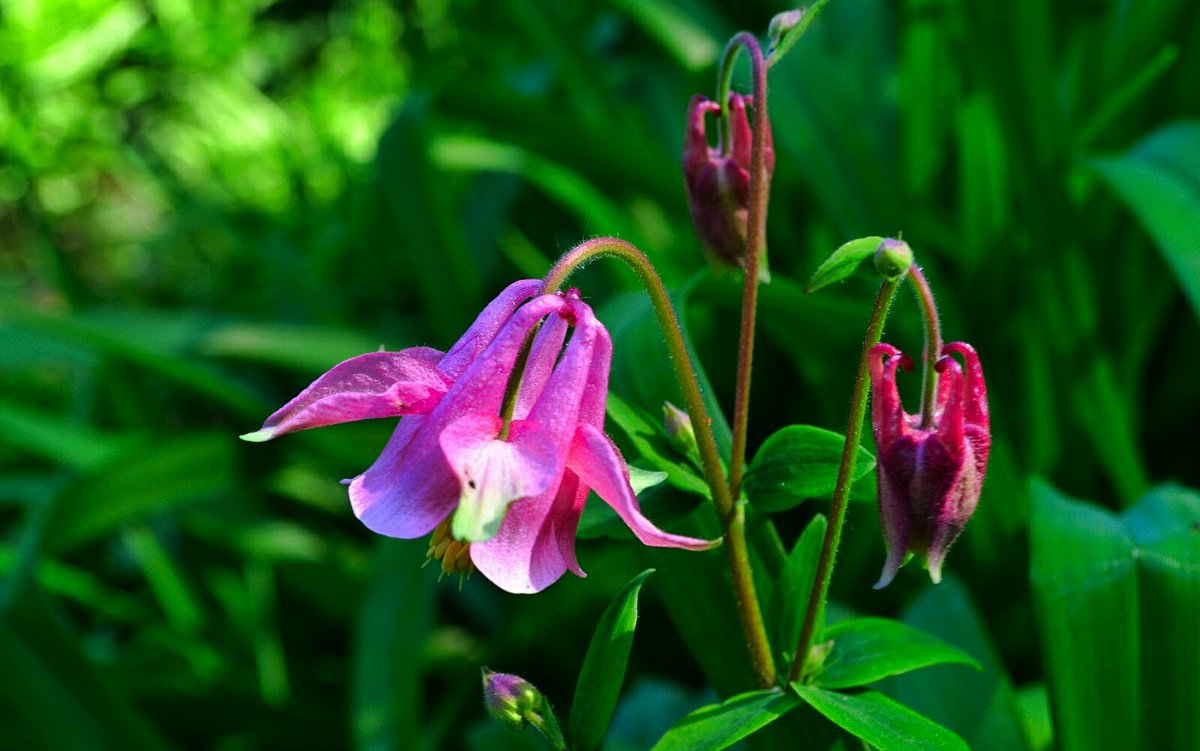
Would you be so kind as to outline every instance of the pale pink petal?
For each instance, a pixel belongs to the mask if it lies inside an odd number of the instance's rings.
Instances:
[[[499,416],[488,413],[470,413],[450,424],[440,433],[440,443],[447,459],[460,484],[459,503],[452,520],[452,533],[455,539],[479,543],[495,536],[510,504],[518,500],[543,494],[556,484],[562,472],[562,465],[556,461],[555,447],[548,437],[533,424],[517,421],[512,423],[507,441],[498,438],[503,422]]]
[[[562,483],[555,492],[517,502],[511,506],[498,534],[491,539],[471,546],[472,561],[481,574],[505,591],[522,594],[541,591],[559,579],[568,569],[580,576],[585,575],[574,558],[575,529],[588,491],[573,473],[566,472]]]
[[[657,547],[672,547],[696,550],[710,549],[720,541],[709,541],[667,533],[659,529],[643,515],[629,482],[626,466],[615,445],[603,432],[591,425],[580,425],[568,458],[568,468],[578,474],[582,483],[593,490],[610,505],[644,544]]]
[[[359,420],[430,412],[449,388],[452,382],[436,367],[442,355],[439,351],[427,348],[411,348],[397,352],[374,352],[352,358],[339,364],[321,376],[297,396],[268,418],[261,430],[242,437],[248,440],[261,441],[295,431]]]

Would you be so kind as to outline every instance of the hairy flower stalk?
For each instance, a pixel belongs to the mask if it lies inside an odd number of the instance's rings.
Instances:
[[[716,543],[662,532],[642,515],[622,456],[603,430],[612,344],[610,336],[575,290],[557,294],[539,294],[540,280],[514,282],[486,308],[465,335],[446,353],[426,348],[364,354],[335,366],[272,416],[248,440],[266,440],[293,431],[368,418],[404,416],[381,455],[367,471],[347,482],[353,511],[372,531],[393,537],[416,538],[436,531],[429,554],[448,572],[476,570],[509,592],[539,592],[567,571],[584,576],[574,554],[575,531],[590,489],[611,505],[643,544],[701,550]],[[518,383],[511,415],[502,407],[510,383]],[[521,370],[517,369],[530,335],[533,339]]]

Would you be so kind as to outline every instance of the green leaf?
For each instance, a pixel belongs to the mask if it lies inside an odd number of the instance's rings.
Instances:
[[[1200,538],[1196,524],[1200,517],[1200,493],[1173,486],[1158,487],[1120,517],[1098,507],[1066,497],[1044,483],[1034,483],[1031,576],[1046,659],[1047,677],[1056,719],[1056,744],[1060,749],[1200,748],[1200,728],[1194,720],[1194,709],[1200,702],[1200,646],[1194,636],[1200,632]]]
[[[789,664],[793,661],[795,647],[799,639],[813,584],[821,546],[827,529],[827,518],[819,513],[809,523],[793,548],[771,594],[768,611],[771,615],[770,622],[777,625],[774,643],[781,654],[780,664]],[[818,631],[822,624],[817,624]]]
[[[218,434],[193,434],[99,467],[94,471],[80,477],[61,492],[46,526],[44,542],[48,550],[62,550],[77,546],[114,531],[130,522],[154,514],[161,514],[173,508],[233,493],[236,487],[232,437]]]
[[[1098,171],[1138,217],[1152,236],[1190,301],[1195,313],[1200,317],[1200,122],[1186,121],[1166,125],[1148,136],[1123,155],[1091,159],[1088,163]]]
[[[873,261],[876,250],[885,238],[870,236],[847,242],[834,251],[816,270],[806,286],[806,292],[812,292],[834,283],[844,280],[856,274],[865,271],[866,263]],[[873,268],[869,271],[874,274]]]
[[[589,646],[577,683],[569,720],[570,747],[576,751],[595,751],[603,740],[617,703],[632,645],[637,616],[638,595],[644,582],[654,570],[649,569],[634,577],[613,599],[601,617]]]
[[[792,508],[808,498],[830,496],[836,485],[845,438],[837,433],[808,425],[789,425],[768,437],[756,453],[747,471],[744,483],[745,492],[756,509],[766,512],[777,512]],[[872,454],[860,445],[854,479],[862,478],[876,465]]]
[[[1057,744],[1065,751],[1092,749],[1099,751],[1145,747],[1137,729],[1141,703],[1137,674],[1139,633],[1137,579],[1132,542],[1116,516],[1096,506],[1064,497],[1045,483],[1035,482],[1032,489],[1031,573],[1043,654],[1056,714]]]
[[[353,678],[351,703],[354,734],[358,751],[402,751],[411,747],[413,739],[422,737],[424,724],[424,693],[421,680],[423,647],[427,640],[432,619],[433,595],[430,578],[418,563],[423,551],[405,541],[380,538],[356,622],[353,659]]]
[[[708,498],[710,494],[708,486],[695,470],[680,458],[676,458],[661,428],[657,427],[639,411],[614,394],[610,394],[607,401],[606,414],[629,439],[630,443],[644,462],[650,464],[655,470],[666,473],[666,480],[679,489]]]
[[[966,743],[956,734],[880,693],[872,691],[851,695],[793,683],[792,688],[803,700],[827,718],[843,729],[881,751],[912,751],[915,747],[927,751],[971,751]]]
[[[982,671],[966,670],[953,664],[935,666],[889,678],[880,685],[883,691],[898,701],[957,733],[976,751],[1030,751],[1031,745],[1023,728],[1022,716],[1009,679],[987,633],[982,619],[961,584],[951,575],[939,585],[927,587],[902,613],[902,620],[917,629],[936,636],[976,657],[982,666]]]
[[[651,751],[719,751],[749,736],[799,705],[794,696],[778,689],[768,689],[735,696],[721,703],[701,708],[689,714],[680,721],[655,744]]]
[[[959,663],[981,669],[979,663],[969,655],[937,638],[898,621],[882,618],[859,618],[834,624],[826,629],[821,637],[821,641],[833,641],[833,647],[820,672],[813,677],[813,684],[829,688],[844,688],[869,684],[889,676],[942,663]]]

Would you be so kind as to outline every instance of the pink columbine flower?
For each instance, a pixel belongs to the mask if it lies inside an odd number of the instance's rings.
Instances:
[[[628,467],[603,428],[612,345],[608,332],[576,293],[538,295],[539,279],[513,283],[488,305],[460,340],[446,353],[423,347],[361,355],[335,366],[267,420],[262,430],[244,437],[263,441],[292,431],[376,417],[404,416],[378,460],[348,484],[352,508],[361,521],[378,534],[402,538],[418,538],[436,530],[430,552],[449,571],[477,570],[509,592],[539,592],[569,570],[584,577],[574,553],[575,532],[590,488],[611,505],[643,544],[701,550],[713,546],[713,542],[664,533],[643,516],[629,481]],[[506,425],[501,413],[505,391],[526,337],[540,322],[519,386],[511,422]]]
[[[729,150],[708,146],[705,118],[707,114],[720,112],[720,105],[698,94],[692,98],[688,110],[682,162],[687,199],[693,225],[706,256],[712,265],[724,268],[744,268],[750,196],[750,173],[752,149],[752,134],[746,111],[750,98],[732,91],[729,96]],[[769,119],[757,112],[756,123],[766,128],[765,179],[769,185],[774,167],[774,151]],[[760,266],[760,277],[765,281],[769,276],[764,262]]]
[[[876,589],[887,586],[911,553],[923,557],[933,582],[938,584],[945,555],[976,508],[985,474],[990,444],[988,405],[982,369],[974,349],[968,344],[956,342],[945,345],[936,364],[938,384],[931,422],[922,414],[910,415],[903,410],[895,380],[897,367],[912,368],[912,359],[889,344],[879,343],[871,350],[872,424],[877,450],[878,504],[889,555]],[[951,354],[961,354],[966,368],[961,367]]]

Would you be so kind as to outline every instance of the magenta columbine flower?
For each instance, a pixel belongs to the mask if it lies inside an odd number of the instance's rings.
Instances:
[[[392,537],[415,538],[434,532],[429,552],[448,573],[479,569],[488,579],[509,592],[539,592],[569,570],[584,577],[574,554],[575,533],[590,488],[611,505],[643,544],[701,550],[714,543],[662,532],[643,516],[629,481],[628,467],[603,428],[612,346],[610,335],[576,293],[538,295],[540,280],[514,282],[488,305],[460,340],[446,353],[423,347],[361,355],[335,366],[272,416],[248,440],[266,440],[292,431],[376,417],[404,416],[378,460],[348,484],[353,511],[372,531]],[[501,415],[506,389],[513,377],[520,381],[510,421]],[[540,322],[523,373],[513,374],[523,342]]]
[[[708,113],[717,113],[721,110],[717,103],[700,95],[694,96],[689,104],[685,134],[683,161],[686,194],[692,221],[706,256],[714,266],[744,268],[750,196],[750,173],[752,146],[752,134],[746,111],[750,98],[732,91],[729,96],[729,126],[728,150],[710,147],[707,140],[705,118]],[[766,180],[769,185],[774,167],[774,149],[768,118],[757,112],[756,123],[766,128]],[[768,275],[765,263],[760,266],[760,277],[766,280]]]
[[[911,553],[923,557],[933,582],[938,584],[945,555],[976,508],[985,474],[990,444],[988,405],[982,369],[974,349],[968,344],[956,342],[945,345],[936,364],[938,384],[932,415],[910,415],[903,410],[895,380],[897,367],[912,368],[912,359],[890,344],[878,344],[871,350],[872,426],[877,449],[878,499],[880,516],[889,554],[876,590],[888,585]],[[951,355],[962,355],[965,371]]]

